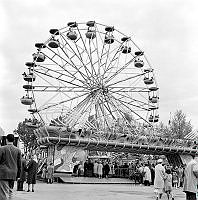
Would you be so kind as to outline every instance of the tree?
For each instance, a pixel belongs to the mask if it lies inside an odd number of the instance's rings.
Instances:
[[[163,122],[160,122],[158,126],[156,128],[156,132],[159,134],[157,135],[163,137],[168,138],[172,138],[171,131],[170,132],[170,127],[166,125],[165,126]]]
[[[184,139],[185,136],[192,131],[192,126],[190,121],[187,121],[186,116],[182,111],[183,110],[177,110],[174,115],[172,119],[170,121],[170,130],[173,138],[178,139]]]
[[[25,119],[24,121],[19,123],[17,129],[13,131],[19,135],[19,137],[24,144],[24,148],[26,152],[27,151],[31,152],[31,150],[36,148],[38,145],[36,139],[36,137],[33,131],[33,129],[27,126],[27,123],[32,123],[32,120],[30,119]]]

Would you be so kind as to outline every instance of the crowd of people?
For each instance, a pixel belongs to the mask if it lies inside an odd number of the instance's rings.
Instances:
[[[153,185],[154,189],[154,192],[156,196],[156,200],[160,200],[162,198],[162,194],[165,193],[168,200],[173,200],[175,199],[173,190],[179,188],[185,188],[183,189],[186,194],[186,200],[196,200],[197,186],[198,180],[196,176],[194,171],[192,171],[192,166],[196,164],[197,166],[197,175],[198,173],[198,163],[194,159],[187,164],[189,165],[172,166],[167,163],[165,165],[163,159],[158,159],[155,164],[143,163],[139,164],[135,163],[128,163],[130,164],[124,163],[123,165],[119,165],[116,163],[112,163],[105,160],[104,161],[100,160],[94,160],[88,159],[84,164],[80,163],[74,167],[73,174],[77,176],[94,177],[100,178],[117,177],[127,178],[134,179],[135,183],[138,183],[147,186]],[[195,157],[192,155],[193,159]]]
[[[0,147],[0,200],[8,200],[12,199],[12,191],[14,186],[14,182],[17,181],[17,190],[20,191],[24,191],[24,183],[27,183],[27,192],[31,192],[30,191],[34,192],[35,188],[34,187],[36,183],[38,168],[38,160],[36,155],[35,154],[31,154],[27,156],[21,153],[20,149],[18,147],[14,146],[14,135],[9,133],[6,137],[6,145]],[[54,169],[52,163],[51,165],[47,167],[46,176],[49,182],[53,183],[52,182],[52,176],[49,175],[53,173]]]
[[[177,188],[181,186],[183,186],[183,190],[186,194],[186,200],[195,200],[197,199],[197,195],[198,177],[198,161],[196,160],[194,155],[192,155],[192,160],[186,165],[188,166],[183,166],[183,170],[182,167],[180,170],[177,168],[174,169],[169,166],[163,166],[163,160],[161,159],[157,160],[157,164],[155,167],[154,189],[154,191],[156,195],[156,200],[158,200],[162,199],[163,192],[164,193],[166,193],[167,197],[168,200],[174,200],[175,198],[174,199],[173,187]]]
[[[186,194],[186,200],[197,200],[198,170],[198,162],[197,158],[192,154],[192,159],[185,167],[185,165],[177,167],[178,166],[171,166],[167,164],[165,166],[162,159],[158,159],[155,165],[147,163],[142,164],[132,163],[128,164],[126,163],[120,166],[116,163],[112,163],[107,160],[94,160],[88,159],[84,164],[81,162],[74,167],[74,174],[78,176],[92,177],[103,178],[107,178],[110,176],[115,177],[119,175],[119,169],[122,169],[122,176],[126,178],[131,178],[135,175],[137,177],[140,184],[144,184],[146,186],[154,185],[154,192],[156,195],[156,200],[162,199],[163,193],[166,193],[168,200],[174,200],[174,195],[173,188],[183,187],[183,190]],[[25,181],[27,184],[27,192],[34,191],[34,186],[36,182],[38,167],[38,161],[36,155],[33,154],[26,158],[17,147],[13,145],[14,139],[14,134],[8,134],[6,138],[7,142],[5,146],[0,146],[0,199],[5,200],[12,199],[12,190],[14,186],[14,181],[18,180],[17,181],[17,190],[23,190],[23,185]],[[47,183],[53,183],[53,178],[54,168],[53,163],[50,163],[48,167],[45,163],[42,172],[42,177],[47,180]]]
[[[89,159],[84,162],[83,166],[81,161],[79,164],[75,165],[73,170],[73,174],[77,176],[92,177],[96,177],[100,179],[103,178],[108,178],[111,173],[111,175],[115,172],[111,171],[113,170],[113,165],[112,165],[107,161],[95,160],[94,163],[91,159]]]
[[[154,184],[155,170],[155,164],[145,163],[126,163],[120,164],[115,162],[111,162],[107,160],[101,160],[99,159],[97,160],[87,159],[84,164],[81,162],[73,167],[73,175],[76,176],[92,177],[105,178],[112,177],[127,178],[131,179],[135,181],[135,183],[144,184],[145,186],[149,186]],[[171,171],[171,173],[173,177],[173,184],[175,188],[178,188],[183,186],[183,180],[184,166],[174,167],[169,165],[165,166],[168,167]]]

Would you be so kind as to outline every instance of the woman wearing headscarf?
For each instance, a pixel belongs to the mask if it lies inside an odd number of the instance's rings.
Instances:
[[[37,156],[36,155],[32,155],[32,156],[27,166],[27,180],[28,188],[27,192],[30,192],[30,185],[32,185],[32,192],[34,192],[34,186],[36,183],[36,179],[38,164]]]

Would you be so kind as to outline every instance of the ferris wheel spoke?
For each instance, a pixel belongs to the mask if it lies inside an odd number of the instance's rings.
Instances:
[[[42,79],[47,83],[50,85],[42,86],[38,86],[34,85],[35,89],[34,87],[34,91],[38,91],[43,92],[43,91],[47,92],[45,91],[50,92],[60,92],[64,94],[65,96],[65,94],[62,89],[63,88],[68,88],[70,87],[66,87],[63,83],[60,83],[64,86],[56,86],[52,84],[50,83],[52,82],[50,82],[43,77],[41,77],[38,73],[37,76],[38,76]],[[80,87],[71,87],[73,91],[75,88],[78,88],[79,90]],[[57,88],[53,90],[49,90],[49,88]],[[41,89],[36,89],[36,88],[40,88]],[[67,97],[69,96],[67,95],[66,95]]]
[[[67,70],[66,71],[65,67],[62,66],[54,60],[50,58],[50,57],[46,55],[47,59],[48,58],[58,66],[63,69],[63,70],[69,74],[74,77],[74,79],[79,81],[84,84],[82,85],[85,85],[86,81],[81,81],[83,80],[76,78],[78,77],[73,76],[73,74]],[[43,75],[47,75],[45,74],[43,73]],[[41,73],[41,72],[40,71],[40,73]],[[52,77],[52,76],[51,75],[51,77]],[[65,82],[66,82],[66,81],[65,80]]]
[[[99,84],[99,82],[98,78],[97,73],[94,66],[93,63],[93,58],[92,57],[93,53],[91,53],[92,51],[91,46],[91,42],[89,39],[89,46],[90,58],[90,62],[91,66],[92,66],[94,67],[91,67],[92,74],[93,80],[95,76],[96,77],[95,80],[95,82]]]
[[[85,88],[87,87],[80,85],[76,84],[72,82],[67,81],[63,79],[61,79],[59,78],[58,80],[69,84],[72,85],[83,88],[87,89]],[[38,72],[36,73],[41,74],[51,78],[54,79],[54,76],[48,74],[35,70],[35,72]]]
[[[42,109],[43,110],[44,110],[54,107],[58,105],[60,105],[64,103],[69,102],[84,96],[90,94],[88,93],[84,93],[84,94],[70,98],[71,99],[67,99],[63,101],[57,102],[59,103],[55,103],[52,105],[50,105]]]
[[[125,69],[129,66],[128,65],[132,63],[135,59],[135,57],[131,59],[129,60],[131,61],[129,61],[119,69],[111,76],[109,78],[106,82],[107,83],[112,79],[114,78]]]
[[[92,66],[91,50],[89,53],[89,50],[88,50],[84,40],[80,31],[78,27],[77,26],[77,30],[81,39],[83,45],[88,57],[91,64]],[[94,72],[94,69],[92,69],[93,71],[91,72]],[[95,74],[96,76],[96,71]],[[86,65],[85,64],[85,66],[86,66]]]
[[[87,58],[87,61],[86,59],[84,66],[85,64],[85,66],[87,69],[89,65],[91,69],[91,75],[90,75],[92,78],[92,83],[95,84],[96,82],[99,83],[99,81],[97,81],[97,78],[99,74],[95,71],[95,67],[94,67],[98,62],[99,61],[95,61],[93,62],[91,57],[91,62],[89,58]],[[95,49],[94,50],[90,50],[90,55],[91,55],[97,51],[97,48],[94,46]],[[77,46],[76,48],[80,48],[80,46],[75,43]],[[86,52],[86,51],[85,49],[82,53]],[[81,54],[81,58],[83,55],[84,54]],[[94,77],[95,75],[95,79]]]
[[[73,52],[73,56],[71,57],[69,57],[63,48],[62,46],[61,48],[64,53],[65,53],[68,58],[73,63],[72,59],[75,58],[76,58],[81,62],[82,66],[83,67],[84,67],[86,74],[86,75],[84,73],[84,76],[88,77],[86,78],[89,79],[90,75],[89,77],[90,72],[87,68],[83,61],[81,54],[78,47],[77,48],[77,44],[76,43],[78,42],[74,42],[75,46],[76,46],[77,52],[75,51],[69,43],[64,37],[63,35],[62,37],[64,41],[65,41],[67,46],[69,46],[69,49],[70,47],[72,54]],[[78,69],[77,71],[79,72],[80,70]],[[85,51],[87,50],[83,50],[83,52]],[[78,51],[78,55],[77,53]]]
[[[105,105],[106,108],[112,117],[113,120],[117,119],[116,118],[114,115],[112,110],[111,109],[110,105],[108,101],[107,96],[105,96],[105,100],[107,105]]]
[[[146,73],[141,73],[143,74],[140,74],[126,78],[118,81],[110,84],[106,86],[109,87],[113,85],[117,85],[116,84],[124,82],[129,80],[132,79],[139,77],[144,75]]]
[[[63,61],[70,66],[74,67],[75,68],[74,62],[73,64],[71,61],[71,63],[67,60],[64,58],[59,54],[50,48],[48,47],[46,48],[54,54],[52,55],[54,56],[50,57],[49,56],[45,54],[45,56],[47,56],[50,60],[54,61],[53,60],[55,57],[56,55],[58,57]],[[66,54],[65,54],[66,56],[68,55]],[[63,65],[58,65],[61,66]]]
[[[135,99],[129,96],[127,96],[122,93],[114,93],[118,96],[119,96],[121,97],[116,99],[120,100],[118,99],[122,100],[120,99],[126,99],[130,100],[130,102],[124,101],[127,103],[135,107],[138,107],[145,110],[149,111],[149,108],[142,108],[142,106],[147,106],[147,107],[151,104],[147,103],[146,103],[142,101]],[[139,105],[132,104],[131,102],[135,102],[139,104]]]
[[[109,101],[109,102],[115,110],[115,112],[119,113],[118,114],[118,118],[117,116],[118,119],[121,117],[130,124],[129,120],[127,118],[126,120],[125,114],[126,116],[126,112],[121,109],[120,104],[119,104],[115,101],[114,100],[114,99],[109,96],[108,95]]]
[[[63,62],[61,66],[59,63],[58,63],[53,59],[46,55],[46,57],[47,57],[52,61],[54,62],[64,70],[71,75],[73,74],[71,73],[62,66],[68,65],[67,64],[75,69],[81,76],[84,80],[85,82],[83,82],[83,85],[86,81],[87,79],[85,74],[84,74],[80,71],[69,57],[62,47],[60,45],[60,49],[63,51],[64,55],[69,59],[67,61],[65,58],[62,58],[64,57],[59,54],[61,53],[57,53],[50,48],[48,48],[54,55],[53,57],[57,56],[58,57],[63,61],[65,62],[63,65]],[[70,60],[70,62],[68,61],[69,60]],[[74,78],[76,78],[75,76]]]
[[[111,63],[109,65],[104,71],[102,77],[106,79],[107,77],[108,79],[108,77],[111,73],[112,70],[116,68],[116,66],[114,65],[118,64],[118,63],[120,56],[119,54],[118,56],[113,59],[111,59]]]
[[[75,126],[76,123],[81,119],[85,112],[85,110],[88,104],[89,104],[90,96],[87,96],[82,102],[75,107],[75,109],[73,109],[71,115],[67,118],[68,124],[70,124],[71,127]]]
[[[99,107],[101,111],[102,114],[101,114],[103,121],[102,119],[102,123],[104,123],[104,126],[103,126],[105,129],[105,123],[108,128],[109,129],[110,129],[109,122],[108,124],[108,119],[107,119],[109,115],[109,114],[106,113],[104,107],[105,107],[104,104],[103,99],[100,99],[101,103],[99,103]]]
[[[63,48],[60,47],[63,52],[64,52],[68,59],[70,59],[70,62],[73,64],[71,66],[81,75],[84,80],[87,80],[88,76],[89,75],[86,75],[79,70],[75,65],[71,59],[66,53]],[[77,56],[76,55],[76,57],[77,57]],[[87,74],[87,71],[86,72]]]
[[[89,47],[90,55],[86,54],[87,56],[87,60],[90,60],[87,62],[88,61],[83,62],[83,57],[82,59],[83,54],[79,53],[81,52],[78,50],[82,48],[78,45],[77,46],[77,42],[75,42],[76,48],[79,54],[80,58],[82,61],[83,65],[85,69],[85,70],[89,72],[89,76],[87,73],[87,75],[90,81],[91,79],[93,85],[95,81],[93,75],[96,75],[95,70],[93,67],[90,67],[89,66],[91,63],[91,66],[93,66],[92,62],[92,58],[91,56],[95,51],[96,50],[91,50],[90,48],[90,44]],[[87,53],[87,49],[83,49],[83,53]]]
[[[129,105],[133,107],[139,108],[140,110],[144,110],[149,111],[149,109],[147,108],[142,107],[146,105],[148,106],[148,103],[147,105],[144,101],[141,105],[140,102],[134,99],[133,98],[133,102],[136,102],[140,105],[136,105],[130,102],[128,102],[121,99],[123,98],[118,98],[117,100],[121,102]]]
[[[76,109],[72,112],[74,113],[78,113],[78,118],[75,122],[75,124],[73,121],[73,126],[77,125],[78,124],[80,125],[78,126],[83,126],[85,124],[89,124],[90,126],[89,117],[91,113],[92,109],[92,108],[94,105],[94,101],[95,101],[93,97],[92,99],[90,95],[88,100],[87,98],[87,100],[83,103],[85,104],[82,104],[76,107]]]
[[[125,107],[137,116],[141,119],[147,123],[149,123],[149,122],[136,112],[132,109],[130,107],[126,106],[126,104],[121,101],[119,101],[120,105],[121,105]],[[111,96],[116,102],[117,100],[114,96]]]
[[[144,87],[128,87],[124,86],[126,87],[110,87],[111,90],[109,91],[114,92],[126,92],[141,93],[146,93],[150,92],[148,88]],[[120,90],[115,90],[118,89]]]
[[[124,42],[123,42],[120,44],[121,45],[116,48],[117,49],[109,63],[104,72],[104,74],[108,72],[106,71],[108,71],[113,68],[112,63],[117,60],[120,56],[120,54],[118,55],[116,54],[120,53],[121,48]]]
[[[74,76],[71,76],[67,74],[59,72],[59,71],[54,70],[49,67],[47,68],[46,66],[40,65],[36,65],[38,66],[42,69],[46,71],[47,72],[51,72],[57,74],[58,76],[54,78],[58,79],[63,76],[66,76],[68,78],[74,78]]]

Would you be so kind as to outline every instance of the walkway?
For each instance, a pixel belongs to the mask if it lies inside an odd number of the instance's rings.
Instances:
[[[36,184],[35,192],[19,192],[15,191],[15,196],[14,200],[69,200],[108,200],[131,200],[135,199],[140,200],[150,200],[155,199],[153,193],[153,187],[147,187],[138,185],[120,184],[108,184],[110,185],[104,184],[59,184],[61,183],[48,184],[40,182]],[[177,189],[175,192],[175,200],[185,200],[185,196],[181,189]],[[163,200],[166,200],[165,196],[163,196]]]

